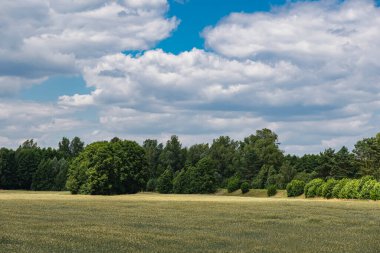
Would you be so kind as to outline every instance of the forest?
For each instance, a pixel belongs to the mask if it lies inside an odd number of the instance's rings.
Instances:
[[[380,194],[380,135],[359,140],[352,151],[345,147],[338,150],[329,148],[318,154],[306,154],[302,156],[286,154],[281,150],[277,134],[268,129],[262,129],[240,141],[234,140],[227,136],[222,136],[216,139],[210,144],[205,143],[184,147],[178,137],[174,135],[164,144],[156,140],[146,139],[141,146],[136,141],[122,140],[116,137],[109,141],[94,142],[86,146],[78,136],[70,140],[64,136],[56,148],[41,148],[32,140],[27,140],[15,150],[4,148],[0,148],[0,189],[17,189],[41,191],[59,191],[68,190],[74,194],[111,195],[115,194],[136,193],[140,191],[156,191],[162,193],[212,193],[221,188],[227,188],[230,192],[241,188],[243,192],[252,189],[288,189],[288,196],[296,196],[305,193],[306,197],[320,196],[324,197],[361,198],[361,189],[367,187],[367,198],[378,199]],[[342,189],[346,185],[346,191],[356,187],[355,193],[332,195],[333,188],[338,185]],[[328,196],[323,195],[323,188],[330,189]]]

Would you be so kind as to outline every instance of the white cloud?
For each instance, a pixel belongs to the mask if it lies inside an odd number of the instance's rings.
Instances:
[[[174,18],[165,18],[168,7],[166,0],[142,1],[129,0],[119,1],[108,0],[104,1],[92,1],[30,0],[26,1],[14,0],[5,0],[0,3],[0,52],[1,56],[0,63],[0,78],[15,78],[16,80],[21,78],[34,79],[46,77],[57,74],[71,74],[79,73],[79,60],[99,57],[127,50],[145,50],[153,46],[159,41],[169,36],[171,32],[177,25],[178,21]],[[1,80],[0,85],[7,85]]]
[[[172,134],[178,134],[186,144],[209,142],[220,135],[229,135],[239,140],[258,129],[266,127],[277,131],[284,150],[297,153],[317,152],[326,147],[338,148],[342,145],[352,146],[357,139],[375,134],[380,121],[380,48],[380,10],[370,1],[319,1],[292,3],[268,13],[231,14],[214,27],[208,28],[203,32],[209,52],[199,49],[195,49],[175,55],[158,50],[149,50],[138,56],[125,55],[120,53],[124,45],[132,49],[137,45],[141,49],[147,48],[168,35],[176,25],[176,20],[165,19],[164,14],[167,9],[166,1],[130,1],[111,1],[106,6],[99,1],[72,2],[70,6],[63,1],[49,2],[49,15],[32,21],[40,25],[50,19],[57,23],[58,33],[52,27],[42,28],[39,34],[28,35],[16,46],[35,53],[38,48],[48,48],[44,57],[60,53],[62,57],[54,58],[56,62],[43,71],[54,73],[55,66],[67,66],[66,62],[74,61],[77,69],[82,73],[87,85],[94,89],[90,94],[61,95],[52,118],[30,114],[37,120],[28,122],[31,126],[26,134],[39,136],[47,144],[60,125],[70,133],[75,128],[88,141],[111,138],[116,135],[141,141],[146,138],[156,138],[163,141]],[[19,132],[17,113],[4,116],[9,122],[3,125],[7,134],[0,134],[0,141],[7,142],[13,126]],[[89,122],[77,119],[75,110],[96,110],[97,122]],[[122,25],[124,18],[130,26],[124,29]],[[70,29],[60,30],[65,21]],[[74,72],[69,67],[66,72]],[[28,1],[35,4],[41,1]]]
[[[298,152],[314,152],[330,145],[335,148],[343,144],[352,147],[353,141],[376,132],[376,125],[380,124],[378,112],[380,96],[380,68],[376,58],[380,53],[376,45],[380,43],[380,10],[370,1],[348,1],[341,3],[331,1],[292,3],[267,14],[232,14],[214,27],[206,29],[204,33],[207,45],[214,53],[196,49],[176,55],[166,53],[161,50],[148,51],[137,57],[120,54],[108,55],[84,65],[83,74],[86,82],[96,90],[90,94],[60,98],[60,105],[72,106],[90,103],[100,109],[100,128],[107,132],[126,132],[130,134],[149,133],[159,136],[170,132],[191,136],[211,139],[221,134],[228,134],[239,138],[254,132],[256,128],[269,127],[278,132],[286,150]]]

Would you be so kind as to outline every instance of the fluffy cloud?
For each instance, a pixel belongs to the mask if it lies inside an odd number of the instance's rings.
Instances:
[[[208,141],[221,134],[228,134],[237,138],[250,134],[257,128],[268,127],[278,132],[285,149],[291,153],[316,152],[327,146],[338,147],[344,144],[352,146],[355,140],[375,133],[379,121],[380,80],[379,51],[380,37],[380,10],[370,1],[347,1],[340,3],[333,1],[292,3],[268,13],[231,14],[214,27],[207,28],[203,33],[208,47],[212,52],[196,49],[176,55],[166,53],[161,50],[148,51],[139,56],[118,54],[108,55],[86,64],[83,73],[86,82],[95,89],[91,94],[60,97],[61,106],[100,106],[100,124],[106,132],[126,132],[130,134],[147,133],[158,136],[164,133],[176,133],[187,136],[197,136]]]
[[[168,7],[166,0],[142,1],[131,0],[117,1],[90,1],[34,0],[22,1],[6,0],[1,2],[0,15],[0,52],[1,56],[0,63],[0,78],[26,78],[25,84],[32,83],[27,80],[33,80],[56,74],[71,74],[79,73],[80,60],[99,57],[107,54],[119,52],[125,50],[141,50],[150,48],[159,41],[169,36],[178,23],[175,18],[164,18]],[[0,86],[12,87],[1,80]]]
[[[125,49],[148,49],[157,41],[167,36],[177,23],[176,19],[164,19],[167,8],[166,0],[132,0],[120,1],[64,1],[58,0],[41,6],[38,20],[33,16],[29,19],[31,26],[40,28],[38,33],[28,34],[28,29],[22,27],[26,32],[14,44],[1,40],[1,51],[4,47],[10,55],[7,59],[16,59],[17,54],[7,49],[14,47],[37,62],[40,72],[35,71],[35,66],[24,67],[31,70],[28,76],[19,77],[19,81],[9,80],[9,70],[3,78],[6,82],[35,80],[59,69],[66,73],[80,72],[93,91],[88,94],[62,95],[56,105],[22,105],[20,111],[30,106],[36,108],[35,113],[29,114],[37,120],[26,121],[25,128],[17,128],[18,112],[8,116],[0,110],[0,118],[6,120],[0,133],[0,142],[9,143],[9,137],[20,131],[30,136],[39,136],[43,143],[49,143],[59,125],[69,133],[76,133],[88,141],[111,138],[116,135],[141,141],[147,138],[156,138],[163,141],[173,134],[179,134],[186,145],[198,142],[208,142],[220,135],[229,135],[238,140],[260,128],[269,127],[279,134],[283,149],[291,153],[317,152],[326,147],[338,148],[342,145],[352,146],[357,139],[377,133],[380,120],[380,50],[377,46],[380,42],[380,9],[371,1],[317,1],[292,3],[276,9],[269,13],[231,14],[215,26],[207,28],[203,33],[208,50],[196,49],[175,55],[159,50],[149,50],[138,56],[126,55],[119,52]],[[81,116],[94,111],[91,120],[82,120]],[[38,48],[48,48],[38,58]],[[41,4],[41,1],[33,0],[26,4]],[[48,62],[49,54],[60,56],[51,58],[52,62]],[[50,14],[45,16],[44,5]],[[28,20],[28,15],[17,14]],[[21,35],[9,33],[16,38]],[[44,117],[37,114],[45,111]],[[44,27],[46,23],[56,25]]]

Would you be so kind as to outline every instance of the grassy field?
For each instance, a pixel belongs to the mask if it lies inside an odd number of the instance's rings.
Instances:
[[[67,193],[0,191],[0,252],[362,252],[380,252],[380,202],[367,201],[309,200],[301,199],[240,197],[236,196],[192,195],[164,195],[143,193],[129,196],[72,196]]]

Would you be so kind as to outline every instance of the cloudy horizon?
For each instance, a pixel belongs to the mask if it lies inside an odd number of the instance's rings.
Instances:
[[[94,0],[90,1],[38,0],[5,0],[0,5],[0,53],[0,147],[16,147],[26,139],[34,139],[39,145],[56,147],[60,138],[79,136],[87,143],[99,140],[108,140],[115,136],[141,142],[149,138],[165,142],[172,135],[178,135],[184,145],[209,142],[224,134],[238,141],[262,128],[269,128],[278,134],[282,150],[291,154],[317,153],[329,147],[337,149],[344,145],[350,148],[360,139],[373,136],[379,131],[380,119],[380,1],[365,0],[277,1],[260,1],[256,2],[221,0],[218,7],[210,0],[167,1],[163,0]]]

